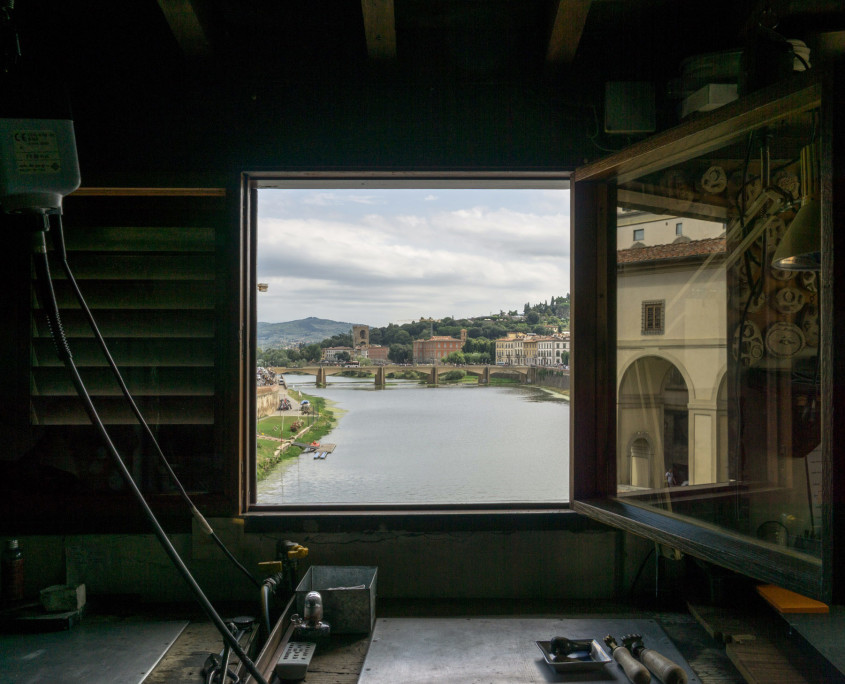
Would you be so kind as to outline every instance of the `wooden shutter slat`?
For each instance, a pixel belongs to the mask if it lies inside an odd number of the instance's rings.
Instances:
[[[149,281],[98,280],[79,282],[79,286],[90,309],[106,308],[137,309],[211,309],[215,305],[213,288],[208,282],[175,280],[175,282]],[[69,309],[78,308],[77,301],[69,282],[56,280],[54,287],[60,309]]]
[[[172,339],[153,338],[155,339],[117,339],[107,340],[111,355],[118,366],[214,366],[214,352],[207,340],[199,345],[197,340],[188,338]],[[69,341],[70,350],[75,362],[78,366],[105,367],[107,364],[96,341],[92,339],[74,339]],[[62,366],[51,339],[40,338],[33,341],[34,365],[40,366],[57,367]]]
[[[124,381],[133,396],[173,396],[177,395],[210,396],[214,395],[214,373],[211,367],[186,368],[162,367],[131,367],[120,370]],[[33,392],[34,396],[76,396],[76,391],[69,373],[57,372],[56,367],[38,367],[32,369]],[[88,391],[91,396],[122,396],[121,390],[110,368],[88,368],[80,369],[80,374]]]
[[[111,251],[126,252],[213,252],[215,247],[214,229],[210,227],[158,226],[145,227],[133,226],[110,226],[108,227],[82,227],[75,229],[66,229],[66,247],[69,253],[69,262],[72,253],[80,251],[107,252]]]
[[[187,425],[210,424],[214,423],[214,397],[181,397],[137,398],[136,403],[149,424],[154,425]],[[33,397],[31,401],[33,416],[35,424],[45,426],[68,425],[90,425],[90,420],[80,401],[57,397]],[[110,397],[93,397],[93,401],[98,413],[105,424],[126,425],[137,424],[137,420],[124,399]]]
[[[135,309],[130,312],[122,310],[97,309],[95,319],[99,330],[106,340],[113,337],[134,338],[177,338],[181,337],[206,338],[214,338],[215,328],[214,312],[210,310],[173,310],[159,309],[153,310]],[[67,309],[62,311],[63,330],[68,338],[93,338],[93,333],[83,312],[79,309],[73,310]],[[50,337],[51,333],[43,315],[35,315],[34,320],[36,337]]]
[[[213,254],[184,254],[180,255],[153,253],[122,254],[116,253],[97,253],[85,252],[68,255],[68,263],[84,294],[84,284],[90,280],[127,280],[131,279],[148,280],[196,280],[209,281],[215,278],[215,263]],[[56,281],[65,281],[65,274],[56,256],[51,254],[51,276]]]

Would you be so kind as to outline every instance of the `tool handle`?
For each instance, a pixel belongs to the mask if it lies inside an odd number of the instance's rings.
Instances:
[[[653,649],[644,649],[638,654],[642,663],[648,667],[663,684],[687,684],[687,673],[677,664]]]
[[[651,680],[651,676],[646,666],[636,660],[626,647],[618,647],[613,650],[612,655],[613,659],[620,665],[627,676],[634,684],[648,684]]]

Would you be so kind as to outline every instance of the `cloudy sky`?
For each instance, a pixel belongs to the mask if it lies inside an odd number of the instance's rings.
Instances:
[[[471,317],[515,309],[521,313],[525,302],[537,303],[569,292],[569,191],[561,190],[487,189],[483,190],[337,189],[259,190],[257,270],[258,282],[270,285],[267,292],[258,294],[258,321],[279,322],[314,317],[379,326],[427,317]]]

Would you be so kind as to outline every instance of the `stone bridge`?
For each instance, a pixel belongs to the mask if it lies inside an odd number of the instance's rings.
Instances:
[[[374,374],[374,380],[377,387],[386,387],[387,376],[393,373],[402,373],[408,371],[414,371],[428,376],[428,384],[434,386],[439,385],[439,376],[454,370],[462,370],[468,374],[477,376],[479,385],[489,384],[490,377],[497,375],[518,375],[522,383],[536,384],[538,367],[530,366],[465,365],[461,366],[421,364],[403,365],[389,364],[378,366],[347,367],[341,366],[311,366],[296,368],[273,367],[271,370],[278,374],[289,372],[311,374],[316,376],[316,384],[321,387],[325,386],[327,377],[331,375],[337,375],[352,370],[356,370]]]

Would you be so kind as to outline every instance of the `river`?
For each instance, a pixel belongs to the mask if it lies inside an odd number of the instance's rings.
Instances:
[[[286,460],[258,485],[258,504],[326,504],[525,503],[569,501],[569,403],[558,395],[533,386],[517,385],[480,387],[475,385],[441,385],[435,388],[408,381],[390,381],[386,389],[375,389],[372,380],[331,376],[326,388],[315,388],[313,375],[286,375],[287,386],[324,398],[345,412],[334,429],[321,441],[338,445],[325,459],[315,459],[309,454]]]

